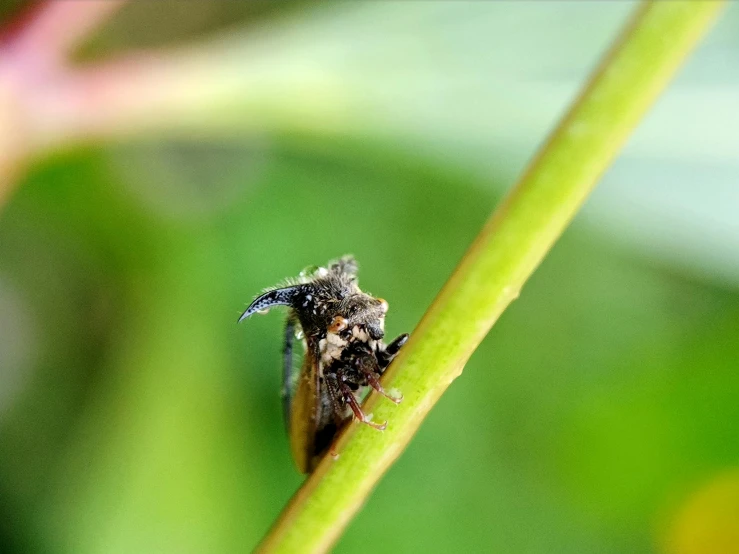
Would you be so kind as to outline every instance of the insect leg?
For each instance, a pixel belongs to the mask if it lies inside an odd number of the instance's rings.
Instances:
[[[343,373],[340,369],[335,376],[338,382],[339,389],[345,402],[349,405],[353,412],[355,417],[360,421],[378,430],[385,430],[387,424],[387,420],[381,424],[374,423],[362,410],[360,405],[349,386],[343,381]]]
[[[290,417],[291,403],[294,392],[293,367],[293,343],[295,336],[295,330],[297,323],[297,319],[294,314],[290,313],[286,321],[284,336],[283,363],[283,377],[281,393],[284,420],[286,428],[290,430]]]
[[[342,400],[342,396],[339,390],[339,383],[335,375],[327,374],[324,378],[326,387],[331,403],[334,421],[337,429],[340,427],[344,419],[344,413],[345,409]],[[336,460],[339,456],[338,449],[339,434],[336,433],[328,449],[329,455]]]
[[[339,389],[339,383],[335,375],[327,374],[324,376],[326,389],[330,398],[334,421],[337,427],[340,426],[344,418],[344,404],[342,403],[343,395]]]
[[[380,369],[377,360],[371,357],[367,357],[367,362],[359,364],[359,369],[367,380],[368,384],[375,390],[396,404],[399,404],[403,399],[402,395],[398,397],[389,394],[385,391],[380,382],[378,374]]]
[[[378,350],[376,355],[378,360],[379,368],[379,373],[383,374],[385,370],[396,356],[403,345],[407,342],[409,335],[406,333],[399,336],[385,347],[384,351]]]

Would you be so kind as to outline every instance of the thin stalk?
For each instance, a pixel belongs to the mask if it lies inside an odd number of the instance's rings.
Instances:
[[[688,0],[643,3],[578,98],[509,195],[495,211],[421,321],[385,379],[404,393],[404,400],[398,407],[379,401],[374,408],[376,421],[389,420],[387,430],[382,433],[355,423],[347,428],[339,447],[340,456],[336,461],[328,455],[295,495],[258,548],[262,552],[320,552],[329,549],[387,469],[402,452],[436,401],[462,370],[466,362],[509,303],[518,296],[519,291],[579,209],[643,115],[708,28],[718,12],[721,2]]]
[[[40,129],[28,123],[36,118],[44,123],[41,129],[55,119],[39,113],[38,99],[55,91],[73,73],[70,67],[69,60],[75,49],[124,4],[126,0],[68,0],[64,2],[47,0],[32,6],[9,25],[0,29],[0,211],[11,192],[29,157],[41,150]]]

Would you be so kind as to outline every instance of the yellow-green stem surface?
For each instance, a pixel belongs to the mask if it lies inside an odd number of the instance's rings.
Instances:
[[[430,308],[386,376],[385,384],[398,388],[405,397],[400,406],[370,398],[376,421],[389,420],[387,430],[381,433],[354,422],[341,439],[338,460],[327,456],[290,502],[259,547],[260,552],[321,552],[331,547],[383,474],[407,445],[425,417],[450,383],[459,376],[466,362],[508,304],[519,295],[519,291],[584,202],[637,123],[708,28],[720,8],[721,2],[688,0],[644,3],[638,10],[585,89],[506,199],[500,204]]]

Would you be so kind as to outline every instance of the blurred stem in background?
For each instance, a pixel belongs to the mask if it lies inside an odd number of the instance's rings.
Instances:
[[[647,109],[661,92],[714,19],[722,2],[646,2],[641,6],[584,91],[511,192],[494,213],[427,312],[385,379],[404,393],[404,402],[396,408],[377,402],[375,419],[390,421],[384,434],[354,422],[346,431],[339,448],[339,460],[327,456],[294,497],[258,549],[263,552],[323,552],[332,545],[388,467],[399,456],[439,397],[460,373],[469,358],[508,304],[517,297],[521,288],[566,227]]]
[[[44,140],[45,128],[53,125],[46,108],[53,108],[53,104],[66,100],[59,93],[65,89],[73,74],[68,65],[70,55],[88,36],[123,4],[126,0],[84,0],[80,2],[58,2],[50,0],[32,7],[28,13],[22,14],[0,37],[0,209],[4,203],[12,185],[25,159],[48,145]],[[77,95],[78,104],[85,106],[84,97]]]

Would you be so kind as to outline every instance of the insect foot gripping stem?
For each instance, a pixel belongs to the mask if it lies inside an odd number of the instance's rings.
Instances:
[[[357,360],[359,369],[361,373],[367,381],[367,384],[384,397],[396,404],[399,404],[403,399],[402,395],[394,396],[385,391],[379,379],[382,370],[377,360],[374,356],[366,356]]]
[[[336,378],[341,396],[343,400],[351,409],[356,419],[365,424],[378,430],[383,431],[387,428],[387,421],[380,424],[373,422],[370,416],[365,415],[357,399],[349,386],[345,383],[345,376],[340,369],[337,373]],[[337,412],[342,410],[340,406],[336,406],[335,409]]]

